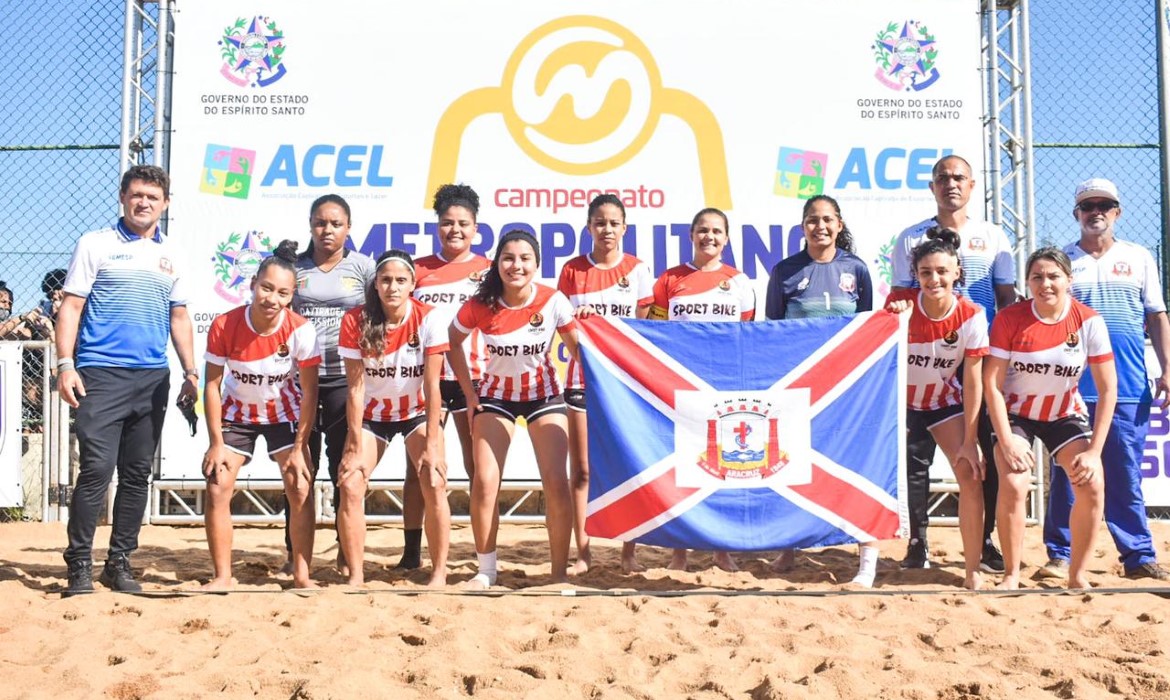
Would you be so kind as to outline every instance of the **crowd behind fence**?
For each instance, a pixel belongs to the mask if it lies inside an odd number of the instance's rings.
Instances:
[[[52,299],[41,289],[47,272],[66,267],[75,240],[82,232],[110,222],[116,215],[124,11],[123,3],[31,3],[21,9],[22,21],[0,23],[0,43],[4,56],[0,87],[8,95],[25,97],[0,101],[0,121],[5,127],[0,143],[0,202],[16,221],[0,230],[0,277],[13,293],[13,314],[26,314],[42,308],[51,323]],[[1110,4],[1107,22],[1100,21],[1100,5],[1086,0],[1032,0],[1030,7],[1035,189],[1038,244],[1067,244],[1078,234],[1071,217],[1073,185],[1093,175],[1110,178],[1122,186],[1124,214],[1118,235],[1145,245],[1162,261],[1161,183],[1157,73],[1157,4],[1148,0],[1124,0]],[[57,434],[68,436],[68,413],[53,409],[50,335],[26,338],[23,426],[26,454],[42,447],[42,465],[69,463],[69,441],[55,446]],[[67,482],[54,472],[51,480],[29,482],[42,491],[26,494],[27,512],[46,518],[67,495]],[[70,46],[68,61],[44,61],[43,45]],[[1094,46],[1124,47],[1116,52],[1076,48],[1075,38],[1085,36],[1090,26]],[[144,144],[143,158],[149,161],[153,144]],[[157,13],[157,4],[147,3],[146,13]]]

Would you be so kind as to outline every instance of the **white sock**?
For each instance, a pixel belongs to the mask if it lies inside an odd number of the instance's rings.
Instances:
[[[859,570],[852,582],[868,588],[872,587],[876,576],[876,569],[879,552],[878,547],[873,545],[861,545],[859,549]]]
[[[483,576],[487,581],[488,585],[495,585],[497,578],[497,554],[495,550],[491,552],[483,554],[477,552],[478,570],[477,575]]]

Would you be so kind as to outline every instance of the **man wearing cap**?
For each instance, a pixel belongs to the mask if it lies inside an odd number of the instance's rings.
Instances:
[[[972,220],[967,214],[967,205],[974,190],[975,182],[970,164],[958,155],[946,155],[933,165],[930,189],[936,200],[937,210],[935,215],[902,231],[896,239],[891,255],[894,290],[918,287],[916,272],[910,268],[913,248],[926,239],[928,231],[936,227],[950,228],[960,233],[959,257],[964,279],[962,285],[956,285],[956,291],[983,307],[989,326],[998,309],[1014,302],[1017,296],[1015,288],[1016,272],[1012,246],[1002,228],[990,222]],[[930,568],[926,541],[929,469],[934,457],[936,445],[930,436],[907,445],[907,473],[911,536],[902,568]],[[984,541],[980,568],[987,573],[1002,573],[1004,568],[1002,555],[991,538],[997,505],[998,479],[993,460],[990,422],[984,410],[979,427],[979,441],[987,466],[984,484]]]
[[[1120,195],[1114,182],[1096,177],[1077,185],[1073,214],[1081,229],[1080,240],[1064,248],[1073,264],[1071,296],[1096,310],[1106,323],[1115,358],[1120,389],[1114,417],[1102,455],[1105,489],[1104,518],[1116,545],[1127,577],[1166,580],[1170,575],[1158,565],[1147,520],[1140,471],[1152,402],[1157,399],[1163,406],[1170,395],[1166,377],[1167,361],[1170,356],[1170,329],[1157,268],[1150,252],[1140,245],[1114,238],[1114,225],[1121,215]],[[1073,494],[1067,475],[1058,466],[1051,469],[1050,497],[1043,534],[1049,559],[1040,574],[1046,577],[1066,577],[1070,551],[1069,515]],[[1155,381],[1156,391],[1151,393],[1146,372],[1143,324],[1147,330],[1163,374]],[[1095,413],[1097,393],[1090,374],[1084,374],[1079,387],[1092,417]]]

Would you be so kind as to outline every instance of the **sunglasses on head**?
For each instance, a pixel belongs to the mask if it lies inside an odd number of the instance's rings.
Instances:
[[[1095,212],[1106,213],[1112,210],[1118,206],[1117,202],[1107,201],[1089,201],[1077,205],[1080,210],[1085,213],[1090,213]]]

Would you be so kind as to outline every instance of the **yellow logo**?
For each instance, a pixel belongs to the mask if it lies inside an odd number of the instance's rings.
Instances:
[[[683,91],[663,87],[658,67],[646,46],[628,29],[610,20],[591,16],[570,16],[554,20],[534,30],[519,43],[505,67],[500,86],[475,89],[454,100],[437,124],[426,193],[432,193],[442,184],[454,181],[463,133],[473,120],[485,114],[500,113],[513,140],[532,160],[556,172],[571,175],[593,175],[613,170],[635,157],[654,134],[662,114],[674,116],[686,123],[695,134],[705,205],[732,210],[727,167],[721,130],[711,110],[695,96]]]

